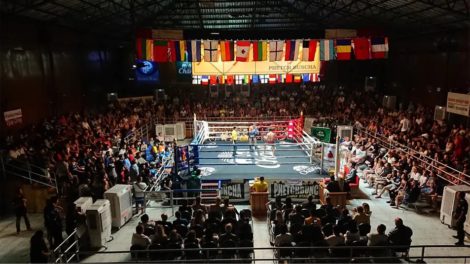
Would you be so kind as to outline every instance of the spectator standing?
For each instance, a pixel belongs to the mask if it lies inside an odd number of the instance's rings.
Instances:
[[[145,202],[145,191],[147,188],[148,187],[146,183],[142,181],[142,177],[138,175],[136,183],[135,181],[133,185],[134,191],[134,196],[136,204],[136,209],[138,213],[139,208],[139,206],[142,214],[143,214],[145,210],[144,204]]]
[[[462,192],[460,193],[459,194],[459,201],[456,209],[454,215],[456,222],[457,236],[453,236],[459,240],[455,243],[455,245],[462,246],[464,245],[465,232],[464,229],[464,224],[468,210],[468,204],[465,198],[466,193]]]
[[[23,191],[21,187],[20,186],[17,190],[17,194],[13,202],[15,208],[16,220],[16,233],[19,234],[20,232],[20,226],[21,218],[23,217],[28,231],[32,230],[30,224],[29,219],[27,215],[27,208],[26,206],[27,200],[23,195]]]
[[[44,234],[42,230],[39,230],[35,232],[30,241],[30,262],[33,263],[47,263],[49,255],[50,255],[49,250],[44,239]]]
[[[49,243],[51,247],[55,249],[63,240],[62,232],[63,230],[62,220],[61,213],[63,210],[57,203],[57,197],[51,197],[47,202],[46,206],[44,210],[44,216],[45,224],[47,231]]]

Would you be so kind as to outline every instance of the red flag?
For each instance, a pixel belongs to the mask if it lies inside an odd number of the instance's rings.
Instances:
[[[168,49],[168,41],[162,40],[157,40],[155,41],[154,42],[154,47],[153,51],[154,59],[155,62],[168,62],[169,58]]]
[[[179,42],[177,41],[169,41],[168,44],[168,57],[170,62],[175,62],[176,60],[176,52],[175,45]]]
[[[234,83],[234,76],[232,75],[227,75],[226,80],[226,84],[231,85]]]
[[[269,84],[275,84],[277,81],[277,75],[275,74],[270,74],[269,77]]]
[[[355,56],[356,60],[366,60],[371,59],[371,47],[370,40],[367,38],[355,38],[352,43]]]
[[[213,85],[211,84],[217,84],[217,76],[213,75],[210,76],[209,84]]]
[[[137,38],[136,41],[136,55],[138,59],[145,59],[143,55],[145,50],[145,39],[139,38]]]
[[[293,75],[291,74],[286,74],[286,78],[285,82],[288,83],[292,83],[293,81]]]
[[[249,52],[250,46],[250,41],[237,41],[236,61],[241,61],[245,62],[248,61]]]

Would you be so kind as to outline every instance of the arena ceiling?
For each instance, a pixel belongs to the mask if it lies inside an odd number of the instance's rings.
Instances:
[[[226,0],[35,0],[0,0],[0,11],[3,17],[21,16],[85,31],[91,30],[97,33],[113,36],[131,36],[136,28],[179,29],[198,32],[217,31],[257,31],[261,32],[290,31],[312,31],[330,28],[379,28],[389,32],[422,32],[466,29],[470,28],[470,4],[468,0],[321,0],[240,0],[236,1]]]

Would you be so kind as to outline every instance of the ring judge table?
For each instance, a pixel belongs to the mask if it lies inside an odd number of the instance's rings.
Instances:
[[[267,212],[266,205],[268,202],[268,192],[257,192],[253,187],[253,185],[255,181],[251,181],[249,182],[250,186],[250,202],[252,210],[252,215],[255,217],[266,217]]]

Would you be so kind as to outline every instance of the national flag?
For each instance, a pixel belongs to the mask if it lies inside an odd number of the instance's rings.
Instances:
[[[295,76],[294,74],[294,83],[300,83],[302,80],[301,75],[296,74]]]
[[[170,44],[170,55],[169,57],[171,62],[176,61],[186,61],[186,41],[182,40],[178,41],[179,40],[175,41],[171,41]]]
[[[193,78],[192,84],[199,84],[200,86],[201,82],[201,76],[199,75],[194,75]]]
[[[220,45],[221,57],[222,61],[233,61],[234,59],[234,42],[232,41],[220,41]]]
[[[260,81],[263,85],[264,84],[268,83],[269,79],[269,75],[265,74],[261,75],[260,76]]]
[[[250,41],[237,41],[236,44],[236,61],[240,61],[244,62],[248,61],[249,56],[249,52],[251,43]]]
[[[232,75],[227,75],[226,82],[227,85],[232,85],[234,82],[234,76]]]
[[[304,83],[307,82],[319,82],[319,74],[315,74],[309,73],[311,74],[302,74],[302,80]]]
[[[285,53],[285,61],[294,61],[298,60],[299,50],[300,44],[300,40],[286,40],[285,42],[286,46]]]
[[[292,83],[293,81],[293,74],[286,74],[285,82],[288,83]]]
[[[169,54],[168,41],[164,40],[155,40],[153,46],[153,57],[155,62],[168,62],[169,58]]]
[[[275,74],[270,74],[269,77],[269,84],[275,84],[277,81],[277,75]]]
[[[270,61],[279,61],[282,59],[283,49],[284,42],[282,41],[270,41],[269,43],[269,47]]]
[[[355,38],[354,40],[353,38],[352,46],[354,51],[355,59],[360,60],[366,60],[371,59],[371,50],[370,39],[368,38]]]
[[[205,75],[204,75],[202,76],[201,77],[201,85],[208,85],[209,83],[209,76]]]
[[[203,42],[204,46],[204,60],[207,62],[214,62],[218,61],[218,41],[216,40],[208,40]]]
[[[253,84],[257,84],[260,83],[260,76],[258,75],[252,75],[252,82]]]
[[[225,76],[223,75],[219,75],[221,76],[217,76],[217,80],[219,84],[224,84],[225,82]]]
[[[374,59],[383,59],[388,57],[389,46],[388,43],[388,38],[386,37],[378,37],[374,38],[371,38],[371,57]]]
[[[278,74],[277,77],[277,82],[280,83],[284,83],[285,75],[283,74]]]
[[[317,40],[305,40],[303,41],[302,50],[302,61],[311,61],[315,60],[315,56],[318,42]]]
[[[136,41],[136,55],[137,59],[145,59],[146,46],[146,42],[145,39],[139,38],[137,38]]]
[[[351,58],[351,40],[349,39],[337,39],[336,42],[336,48],[337,60],[350,60]]]
[[[256,41],[254,42],[253,43],[253,61],[266,61],[267,59],[267,42],[265,41]]]
[[[248,75],[244,75],[243,83],[245,84],[249,84],[250,82],[250,77],[252,76]]]
[[[191,62],[200,62],[201,60],[201,41],[199,40],[193,40],[191,41],[186,41],[187,53],[187,60]]]
[[[236,75],[235,78],[235,84],[236,84],[238,85],[243,83],[244,77],[243,75]]]
[[[304,83],[309,82],[310,82],[310,74],[302,74],[302,80]]]
[[[317,73],[313,74],[310,74],[311,76],[310,80],[313,82],[320,82],[320,75]]]
[[[335,55],[334,44],[333,40],[322,39],[324,40],[320,40],[320,60],[323,61],[328,61],[333,60],[335,59]]]
[[[211,75],[209,79],[209,84],[213,85],[211,84],[217,84],[217,76],[213,75]]]
[[[153,52],[153,40],[149,39],[147,39],[146,42],[146,57],[145,59],[147,60],[154,61]]]

